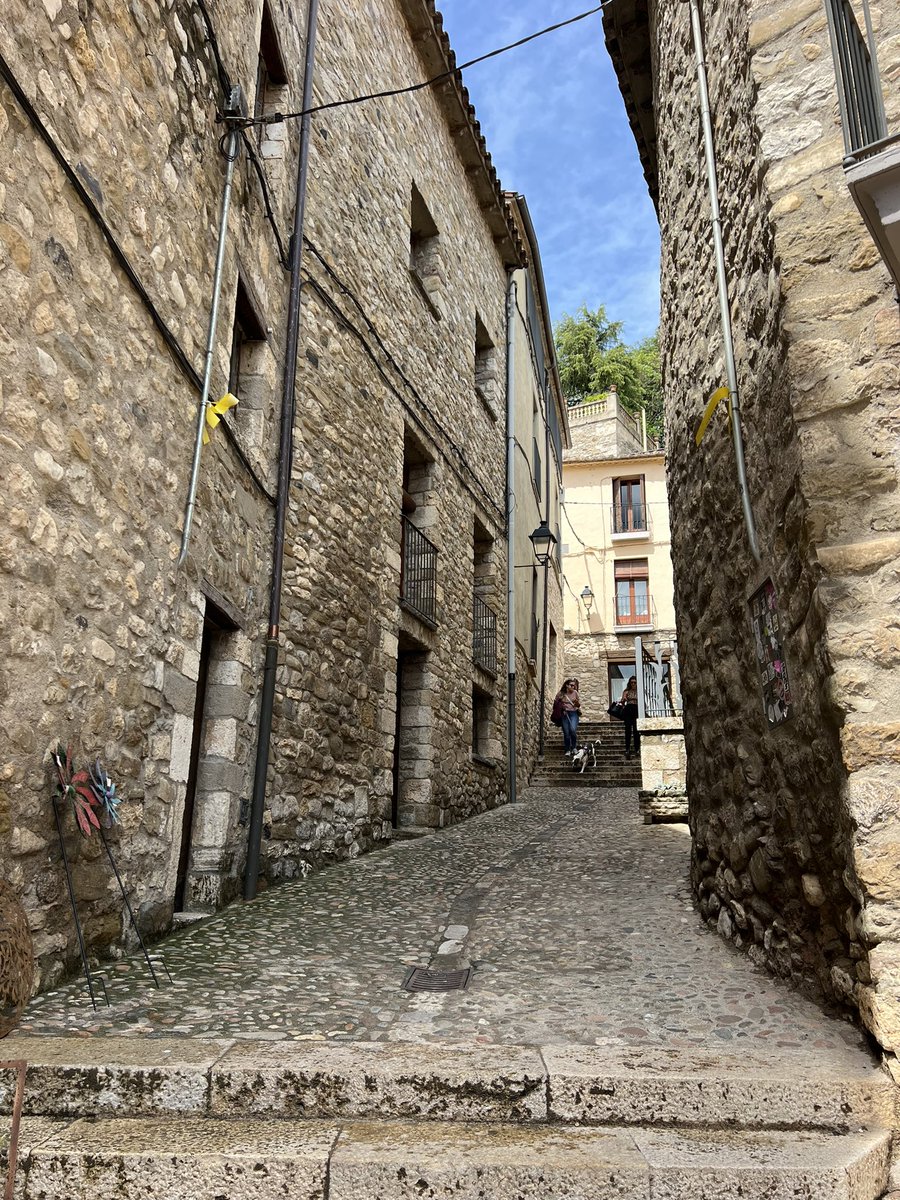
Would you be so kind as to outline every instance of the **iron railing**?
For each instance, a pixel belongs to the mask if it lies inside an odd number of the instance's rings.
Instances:
[[[619,501],[612,506],[612,532],[615,534],[647,532],[649,528],[649,514],[647,506],[643,504]]]
[[[638,681],[639,703],[639,717],[663,717],[676,716],[682,709],[677,649],[677,644],[674,640],[667,646],[668,658],[664,656],[664,646],[658,641],[654,643],[655,657],[648,652],[639,636],[635,641],[635,674]]]
[[[402,549],[400,590],[401,602],[419,617],[432,625],[436,625],[436,601],[437,549],[413,523],[402,513]]]
[[[846,155],[855,154],[887,138],[887,127],[873,34],[867,0],[861,0],[866,30],[865,36],[859,26],[850,0],[825,0],[825,4],[838,87],[838,93]]]
[[[631,594],[627,596],[613,595],[613,609],[615,616],[615,623],[616,627],[654,628],[656,615],[655,606],[649,593],[643,594]]]
[[[497,675],[497,613],[479,597],[475,596],[473,602],[473,662],[492,675]]]

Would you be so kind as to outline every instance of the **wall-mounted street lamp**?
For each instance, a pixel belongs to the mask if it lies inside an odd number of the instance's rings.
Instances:
[[[528,536],[532,543],[537,561],[541,566],[546,566],[551,556],[553,547],[557,541],[546,520],[543,520],[536,530]]]
[[[589,585],[586,585],[583,590],[580,597],[585,607],[586,615],[590,616],[591,609],[593,605],[594,595]]]

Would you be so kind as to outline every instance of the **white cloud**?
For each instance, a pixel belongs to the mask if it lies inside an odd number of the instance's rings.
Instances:
[[[658,228],[612,67],[605,49],[598,15],[467,70],[465,80],[503,185],[525,193],[540,240],[542,260],[553,317],[575,310],[583,302],[592,307],[604,303],[611,318],[625,322],[625,340],[636,341],[654,331],[658,321]],[[460,62],[570,16],[572,9],[567,0],[523,0],[514,6],[500,0],[445,0],[443,18]]]

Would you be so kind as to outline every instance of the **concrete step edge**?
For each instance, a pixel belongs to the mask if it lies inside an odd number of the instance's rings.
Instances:
[[[390,1042],[345,1044],[287,1041],[238,1040],[230,1043],[182,1039],[139,1040],[127,1037],[86,1039],[16,1037],[3,1048],[29,1061],[25,1112],[45,1117],[165,1116],[270,1117],[363,1117],[613,1125],[823,1129],[840,1132],[862,1127],[893,1127],[896,1090],[888,1075],[873,1066],[823,1069],[795,1068],[776,1059],[755,1064],[702,1053],[660,1052],[645,1059],[586,1047],[461,1045],[453,1047]],[[12,1086],[11,1073],[0,1073],[0,1107],[9,1112]]]
[[[21,1133],[18,1196],[39,1196],[44,1200],[85,1200],[107,1194],[125,1200],[148,1197],[183,1200],[219,1193],[235,1200],[303,1195],[311,1200],[452,1195],[468,1200],[478,1195],[504,1200],[523,1195],[589,1195],[604,1200],[627,1195],[637,1200],[663,1195],[673,1200],[695,1200],[699,1196],[737,1195],[752,1200],[877,1200],[888,1185],[891,1137],[887,1130],[833,1136],[822,1132],[733,1132],[449,1124],[424,1128],[421,1122],[362,1122],[109,1118],[98,1121],[51,1122],[26,1118]]]

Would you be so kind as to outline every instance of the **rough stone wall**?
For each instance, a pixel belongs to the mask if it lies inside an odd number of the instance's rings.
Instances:
[[[496,348],[505,340],[505,270],[435,93],[426,92],[323,113],[313,121],[307,212],[307,237],[338,278],[310,251],[305,262],[311,282],[304,288],[303,356],[298,381],[300,404],[286,575],[285,657],[280,672],[264,847],[265,869],[271,878],[288,876],[327,861],[365,851],[390,834],[398,654],[418,655],[411,677],[416,695],[402,706],[403,782],[399,824],[445,826],[500,802],[505,792],[505,675],[504,424],[476,393],[476,315]],[[390,87],[390,80],[424,78],[425,71],[396,0],[379,0],[360,22],[358,6],[338,1],[321,6],[314,100]],[[413,439],[420,459],[415,522],[438,548],[436,630],[399,608],[404,444]],[[492,541],[491,569],[478,575],[478,592],[498,615],[499,674],[494,679],[472,665],[475,522]],[[423,201],[438,232],[429,246],[430,278],[440,276],[440,295],[424,292],[410,259],[412,188]],[[490,705],[476,756],[472,752],[473,684]]]
[[[894,289],[845,185],[840,165],[843,149],[827,23],[821,4],[780,2],[754,5],[749,40],[776,255],[780,262],[793,413],[798,431],[808,526],[822,576],[818,591],[827,613],[825,644],[833,673],[827,681],[827,703],[841,715],[840,746],[846,778],[840,795],[852,828],[852,863],[844,876],[862,910],[855,924],[845,921],[852,961],[842,957],[831,968],[833,986],[858,1004],[866,1022],[885,1048],[900,1047],[900,879],[897,874],[899,764],[896,745],[900,684],[896,620],[900,590],[900,500],[897,451],[900,428],[900,326]],[[889,132],[900,132],[900,8],[893,3],[871,5]]]
[[[41,981],[52,981],[77,961],[53,819],[44,751],[58,740],[74,743],[80,761],[100,753],[125,798],[113,845],[146,932],[163,930],[172,916],[192,746],[200,758],[184,906],[214,908],[236,895],[247,846],[240,813],[251,787],[271,556],[272,514],[287,284],[246,155],[236,169],[212,392],[226,391],[238,271],[269,336],[246,350],[239,407],[227,419],[259,478],[255,483],[220,427],[204,450],[194,533],[185,569],[176,569],[198,397],[85,208],[6,87],[0,87],[0,226],[2,369],[0,463],[8,504],[1,534],[0,869],[24,899],[35,934]],[[498,614],[498,645],[504,646],[503,428],[475,391],[475,313],[497,347],[503,344],[505,266],[433,94],[400,100],[335,113],[314,124],[307,233],[342,283],[311,255],[304,297],[303,338],[275,726],[265,822],[264,869],[273,879],[364,850],[389,833],[398,653],[427,654],[406,732],[424,731],[414,764],[432,790],[416,797],[416,820],[445,825],[503,798],[504,671],[495,679],[472,666],[472,598],[475,585]],[[202,368],[224,168],[215,116],[221,93],[206,34],[194,6],[11,0],[0,36],[1,49],[194,367]],[[425,74],[397,5],[386,0],[361,23],[355,6],[330,0],[321,7],[317,100]],[[412,438],[430,466],[418,518],[439,549],[436,631],[398,609],[404,442]],[[123,935],[121,907],[97,845],[70,837],[68,848],[91,952],[113,951]],[[224,64],[253,105],[262,4],[222,3],[210,6]],[[410,195],[415,180],[437,223],[445,311],[436,315],[410,273]],[[286,236],[292,213],[297,125],[251,134],[268,173],[276,222]],[[291,80],[267,97],[267,107],[299,108],[303,41],[291,4],[270,6]],[[226,620],[213,639],[204,726],[193,728],[206,615]],[[393,365],[342,285],[353,289],[394,360]],[[473,755],[473,687],[483,697],[477,756]]]
[[[245,793],[259,657],[257,649],[271,509],[219,429],[204,452],[195,532],[186,569],[175,571],[198,400],[83,204],[5,85],[0,88],[0,251],[4,269],[0,316],[3,376],[0,464],[7,504],[2,532],[2,790],[0,794],[0,868],[24,899],[35,935],[40,979],[54,980],[74,961],[75,942],[51,808],[45,749],[58,740],[74,744],[79,760],[100,753],[124,797],[121,826],[111,837],[145,930],[163,928],[172,910],[206,593],[226,603],[239,621],[220,660],[219,728],[209,728],[201,765],[233,775],[223,813],[220,780],[208,779],[207,797],[218,797],[197,816],[219,826],[215,853],[221,900],[233,894],[239,862],[238,798]],[[90,193],[191,363],[201,367],[224,169],[214,115],[220,92],[200,22],[172,6],[99,0],[87,8],[60,0],[38,5],[12,0],[5,9],[0,49]],[[276,331],[283,326],[283,287],[254,185],[243,166],[238,168],[222,308],[231,313],[239,258]],[[102,953],[122,936],[122,905],[97,843],[71,838],[69,846],[88,943]],[[235,6],[218,14],[223,55],[246,87],[254,81],[259,13]],[[220,395],[227,383],[229,317],[215,357],[214,390]],[[238,408],[232,425],[266,477],[269,455],[253,455],[250,428]],[[295,58],[300,38],[291,18],[283,18],[284,42]],[[258,409],[257,431],[271,427],[272,397]]]
[[[693,437],[707,397],[724,379],[688,6],[665,0],[655,12],[656,111],[659,124],[662,322],[678,631],[682,666],[695,882],[704,916],[751,954],[796,983],[852,1003],[866,995],[871,941],[859,919],[863,893],[853,865],[853,826],[861,805],[848,809],[839,727],[848,709],[827,630],[855,605],[868,629],[878,618],[862,594],[895,551],[875,530],[895,526],[893,467],[884,453],[895,406],[896,325],[890,335],[887,282],[841,185],[833,87],[823,15],[819,4],[719,4],[706,13],[707,51],[750,487],[763,552],[757,567],[745,546],[728,422],[717,419],[698,450]],[[768,575],[775,585],[794,704],[793,718],[770,731],[763,717],[747,599]],[[845,578],[822,580],[831,557],[844,563],[844,552],[821,542],[863,540],[866,548],[846,552]],[[823,138],[808,155],[791,137],[791,129],[813,121]],[[813,331],[827,320],[835,320],[834,355]],[[840,409],[845,414],[812,430],[811,419]],[[804,220],[782,225],[782,216],[802,208]],[[766,104],[760,80],[767,71],[773,83]],[[852,499],[840,518],[845,486]]]

